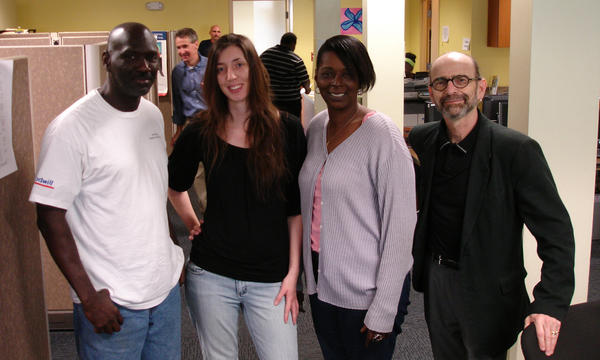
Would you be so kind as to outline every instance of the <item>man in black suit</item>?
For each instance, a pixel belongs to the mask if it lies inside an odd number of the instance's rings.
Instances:
[[[574,288],[574,236],[569,216],[559,196],[549,168],[538,143],[525,135],[492,122],[477,110],[477,104],[483,98],[487,83],[480,75],[475,59],[460,53],[448,53],[437,59],[431,67],[429,93],[443,116],[444,120],[415,127],[409,135],[409,142],[419,157],[421,178],[418,185],[420,211],[415,232],[413,251],[414,260],[413,281],[415,290],[424,292],[426,318],[435,359],[505,359],[507,350],[515,341],[523,327],[535,322],[540,349],[548,355],[553,353],[561,323],[570,303]],[[534,301],[530,302],[524,283],[526,272],[523,262],[522,224],[527,226],[537,241],[539,255],[543,262],[541,280],[533,289]]]

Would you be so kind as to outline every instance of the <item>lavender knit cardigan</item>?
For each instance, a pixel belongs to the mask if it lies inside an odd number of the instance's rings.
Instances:
[[[328,155],[326,148],[326,127],[329,120],[328,111],[324,110],[314,117],[307,131],[308,153],[299,176],[303,226],[303,257],[309,295],[317,293],[320,300],[342,308],[368,310],[364,323],[369,329],[380,332],[391,332],[404,279],[412,264],[412,243],[416,217],[415,184],[413,162],[400,130],[386,115],[375,113],[368,117],[357,130]],[[317,288],[313,274],[310,244],[311,223],[314,192],[317,176],[323,165],[322,186],[322,210],[318,283]]]

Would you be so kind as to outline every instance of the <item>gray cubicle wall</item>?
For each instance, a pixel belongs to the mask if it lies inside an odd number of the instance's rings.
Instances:
[[[38,46],[0,47],[0,57],[23,56],[28,57],[30,86],[33,141],[32,154],[37,164],[42,137],[47,126],[54,118],[86,93],[84,65],[84,46],[53,46]],[[72,301],[70,297],[68,284],[55,264],[46,247],[45,242],[39,235],[39,240],[42,244],[42,259],[44,279],[45,301],[49,316],[50,328],[69,328],[72,310]],[[37,232],[34,221],[28,225]],[[29,184],[34,181],[32,175]]]
[[[50,39],[52,34],[45,32],[41,33],[4,33],[0,34],[0,39],[16,38],[20,39],[37,38],[46,38]]]
[[[42,264],[38,231],[35,226],[36,218],[34,205],[27,201],[35,174],[34,147],[32,133],[32,115],[30,103],[30,95],[28,59],[24,57],[7,58],[12,62],[13,70],[11,100],[9,104],[4,93],[0,101],[0,106],[11,107],[12,127],[12,145],[18,170],[0,180],[0,226],[1,230],[0,249],[3,258],[0,267],[0,281],[1,285],[0,298],[0,357],[8,359],[32,360],[50,358],[48,327],[44,297]]]
[[[96,44],[106,42],[108,37],[106,36],[64,36],[60,38],[60,45],[77,45]]]
[[[60,32],[56,33],[55,37],[59,39],[59,45],[81,45],[96,44],[106,42],[108,39],[109,31],[90,31],[88,32]]]
[[[52,37],[50,33],[27,33],[23,34],[9,33],[0,34],[0,46],[21,46],[48,45],[52,45]]]
[[[107,38],[110,32],[111,31],[78,31],[74,32],[58,32],[57,35],[59,37],[82,37],[99,36],[103,36]]]
[[[51,45],[52,43],[50,37],[31,37],[27,38],[0,38],[0,46],[25,46],[46,45]]]

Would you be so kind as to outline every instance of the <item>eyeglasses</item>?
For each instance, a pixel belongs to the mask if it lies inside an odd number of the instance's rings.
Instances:
[[[451,78],[447,78],[441,77],[436,79],[432,82],[430,84],[432,88],[438,91],[442,91],[446,89],[449,81],[452,81],[454,87],[461,89],[467,87],[472,80],[481,80],[481,78],[479,77],[470,78],[465,75],[457,75]]]

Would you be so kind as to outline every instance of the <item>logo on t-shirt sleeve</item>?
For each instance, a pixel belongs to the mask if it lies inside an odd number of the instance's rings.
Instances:
[[[161,135],[155,132],[153,132],[150,136],[149,138],[150,140],[157,139],[161,139]]]
[[[35,180],[34,184],[37,185],[48,188],[53,189],[54,189],[54,180],[49,179],[45,179],[41,177],[36,177]]]

